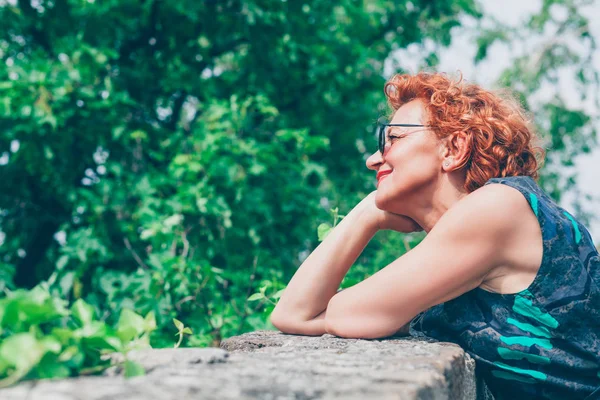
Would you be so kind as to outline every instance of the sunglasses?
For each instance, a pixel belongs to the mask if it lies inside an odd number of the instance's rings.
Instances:
[[[384,153],[386,141],[386,128],[389,127],[432,127],[431,125],[409,124],[393,124],[378,122],[377,127],[378,125],[378,149],[382,155]]]

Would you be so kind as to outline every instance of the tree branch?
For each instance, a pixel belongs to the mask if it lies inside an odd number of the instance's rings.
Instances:
[[[125,245],[132,255],[133,257],[140,266],[145,269],[149,269],[147,265],[144,263],[135,250],[134,250],[129,241],[128,238],[124,238],[123,240],[125,244]]]

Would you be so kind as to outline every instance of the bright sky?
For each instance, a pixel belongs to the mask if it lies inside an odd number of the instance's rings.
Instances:
[[[529,43],[516,46],[511,50],[506,44],[496,43],[489,48],[487,59],[475,66],[471,61],[476,53],[475,39],[468,28],[475,26],[471,18],[464,20],[463,24],[467,29],[457,28],[453,31],[453,41],[451,46],[439,53],[440,63],[438,70],[454,75],[459,69],[466,80],[478,83],[485,87],[492,88],[499,75],[511,62],[512,58],[535,49],[540,42],[549,40],[567,40],[570,48],[582,48],[577,40],[554,37],[553,32],[548,32],[543,38],[528,38]],[[575,161],[576,169],[579,174],[578,187],[582,194],[588,194],[595,198],[591,201],[584,201],[584,210],[597,217],[588,227],[595,243],[600,243],[600,145],[591,154],[579,156]],[[530,14],[540,12],[542,0],[506,0],[501,2],[493,0],[480,0],[485,15],[490,15],[502,23],[514,26],[524,25]],[[582,103],[576,90],[571,83],[574,71],[564,70],[559,75],[559,85],[561,94],[569,106],[584,109],[588,115],[599,115],[600,111],[592,102],[593,96],[588,96],[589,101]],[[424,51],[417,45],[411,45],[408,49],[398,51],[397,56],[402,66],[414,72],[418,70],[419,61]],[[600,43],[600,19],[590,18],[591,33]],[[560,205],[568,211],[575,213],[571,205],[574,198],[574,193],[566,193]],[[600,2],[586,6],[585,16],[600,15]],[[560,19],[567,18],[567,13],[558,7],[552,7],[551,11],[553,16]],[[594,55],[595,70],[600,71],[600,51]],[[538,98],[554,94],[552,87],[547,90],[541,90]],[[388,70],[394,67],[388,64]],[[600,132],[600,125],[596,128]]]

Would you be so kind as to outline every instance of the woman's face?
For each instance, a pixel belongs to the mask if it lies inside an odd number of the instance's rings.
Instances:
[[[405,201],[414,201],[429,193],[438,186],[438,179],[442,176],[443,148],[442,143],[431,129],[426,127],[387,127],[385,151],[383,155],[378,151],[370,156],[366,163],[368,168],[378,172],[391,170],[391,173],[382,177],[377,184],[376,202],[378,207],[385,210],[399,213],[406,209]],[[414,124],[429,125],[429,118],[421,100],[417,99],[401,106],[394,114],[390,124]]]

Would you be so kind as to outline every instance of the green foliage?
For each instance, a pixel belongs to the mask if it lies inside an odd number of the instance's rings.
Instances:
[[[69,308],[67,302],[51,295],[47,284],[41,284],[29,291],[21,289],[8,292],[7,296],[0,300],[0,387],[8,386],[22,379],[59,378],[97,373],[114,364],[108,354],[118,352],[125,356],[124,369],[126,377],[143,374],[143,368],[126,357],[130,350],[150,347],[149,334],[157,327],[153,312],[148,313],[145,318],[130,310],[123,308],[117,325],[113,327],[96,318],[93,307],[81,299],[76,300]]]
[[[188,346],[217,346],[223,338],[258,329],[274,329],[267,317],[305,254],[315,248],[338,222],[337,210],[348,210],[374,189],[375,177],[364,165],[364,158],[377,148],[371,125],[386,108],[382,92],[384,63],[393,50],[415,44],[447,45],[462,16],[483,17],[474,1],[316,1],[161,1],[133,2],[110,0],[101,2],[2,2],[0,13],[0,127],[0,290],[9,293],[2,301],[2,340],[30,344],[31,351],[22,360],[8,350],[1,356],[0,371],[7,380],[96,372],[109,363],[101,358],[102,351],[122,351],[132,345],[173,346],[173,319],[191,324],[178,327],[179,343]],[[557,101],[543,107],[559,160],[569,160],[583,148],[591,148],[590,120]],[[341,285],[353,285],[381,268],[419,241],[422,236],[380,232],[363,252]],[[543,56],[532,71],[520,60],[502,81],[528,97],[558,64],[583,62],[563,47]],[[503,26],[481,32],[479,59],[493,43],[514,38]],[[546,1],[541,14],[531,21],[530,30],[541,28],[552,17]],[[598,77],[580,64],[582,86]],[[127,360],[123,366],[126,375],[138,375],[142,370]],[[556,174],[545,177],[560,195],[562,188]],[[436,51],[424,55],[428,66],[438,64]],[[48,285],[25,292],[15,288],[31,288],[46,280]],[[578,15],[574,25],[585,30],[585,20]],[[332,225],[327,211],[334,212]]]
[[[183,334],[187,334],[191,335],[193,333],[191,329],[189,327],[185,327],[183,323],[177,319],[173,318],[173,322],[178,330],[179,331],[175,334],[179,336],[178,342],[174,345],[175,349],[179,347],[183,339]]]
[[[474,62],[477,63],[485,59],[487,55],[488,48],[492,46],[496,41],[501,41],[506,42],[508,39],[506,32],[503,28],[492,29],[484,30],[478,35],[477,40],[477,50],[476,54],[474,58]]]
[[[429,39],[448,44],[451,30],[463,14],[477,15],[473,1],[429,2],[301,2],[125,2],[112,0],[107,2],[7,3],[0,7],[0,59],[6,67],[0,70],[0,153],[8,161],[0,167],[0,230],[6,235],[0,250],[0,276],[7,276],[6,287],[32,287],[47,278],[51,295],[72,302],[83,299],[108,326],[116,326],[124,309],[143,315],[154,312],[157,329],[150,334],[153,347],[172,347],[172,318],[191,323],[187,346],[216,346],[223,338],[257,329],[274,329],[267,318],[280,292],[299,264],[299,254],[313,248],[320,238],[311,236],[328,209],[321,206],[323,198],[347,210],[373,189],[374,178],[360,159],[377,144],[369,127],[384,107],[382,64],[392,49]],[[123,341],[137,332],[134,325],[117,332]],[[59,232],[65,240],[53,238]]]
[[[586,2],[575,0],[543,0],[541,12],[531,15],[527,23],[516,26],[503,26],[497,23],[494,29],[485,29],[478,41],[479,45],[478,56],[484,56],[487,47],[498,40],[508,46],[510,53],[519,48],[509,68],[503,71],[498,82],[498,86],[511,89],[519,95],[522,103],[535,119],[536,127],[543,137],[542,145],[547,151],[546,167],[542,170],[541,185],[555,200],[560,201],[562,194],[576,189],[577,175],[573,167],[575,158],[582,153],[587,153],[598,144],[597,126],[600,119],[600,114],[582,110],[580,106],[566,97],[562,88],[566,84],[571,85],[582,103],[586,102],[598,109],[600,105],[600,72],[593,62],[597,49],[597,43],[592,31],[586,11]],[[574,208],[582,221],[589,222],[589,217],[582,209],[583,196],[575,196]],[[559,85],[560,75],[564,81]],[[543,32],[546,38],[540,37]]]
[[[320,241],[321,243],[330,232],[337,224],[338,220],[338,218],[342,218],[345,216],[339,215],[338,214],[338,207],[335,208],[330,210],[333,214],[333,224],[331,225],[327,223],[322,223],[318,226],[317,231],[319,243]]]

